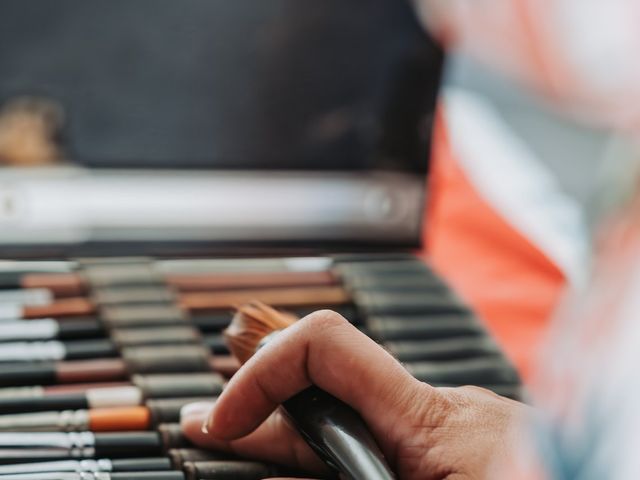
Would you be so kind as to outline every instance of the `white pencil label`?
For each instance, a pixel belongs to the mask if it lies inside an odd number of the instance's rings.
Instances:
[[[65,357],[66,351],[64,346],[61,342],[53,341],[48,342],[17,342],[0,344],[0,361],[18,361],[61,360]]]
[[[22,318],[23,310],[22,306],[14,303],[10,303],[8,304],[0,304],[0,321],[15,320]]]
[[[91,408],[101,408],[118,407],[137,406],[141,404],[143,399],[140,389],[136,387],[115,387],[113,388],[100,388],[87,390],[86,395],[88,403]]]
[[[49,290],[45,289],[26,289],[22,290],[12,290],[0,291],[0,304],[7,303],[22,305],[42,306],[49,304],[53,301],[53,296]]]
[[[45,393],[45,389],[40,386],[32,386],[28,387],[18,387],[0,388],[0,398],[37,398],[42,397]]]
[[[52,319],[44,319],[40,320],[29,320],[12,322],[0,323],[0,341],[15,340],[44,340],[54,338],[58,335],[59,327],[58,322]]]
[[[91,432],[74,432],[70,433],[38,432],[37,436],[32,433],[0,432],[0,447],[42,447],[63,448],[67,449],[74,448],[86,448],[95,446],[95,435]]]

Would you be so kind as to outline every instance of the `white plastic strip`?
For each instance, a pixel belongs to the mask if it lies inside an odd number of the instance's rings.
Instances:
[[[78,472],[82,471],[81,468],[80,461],[74,460],[65,460],[61,461],[29,463],[13,465],[0,465],[0,475],[21,474],[47,472]]]
[[[329,269],[332,264],[332,260],[327,257],[301,257],[297,258],[290,258],[284,259],[284,263],[289,271],[309,272],[310,271],[324,271]]]
[[[208,274],[213,270],[220,272],[257,272],[288,271],[324,271],[331,267],[332,261],[329,257],[294,257],[290,258],[268,258],[246,259],[207,259],[169,260],[157,262],[156,268],[164,274],[192,274],[203,273]]]
[[[553,175],[538,161],[523,141],[513,134],[489,104],[478,95],[458,88],[449,87],[445,92],[445,115],[448,131],[456,158],[479,193],[507,221],[527,238],[563,271],[568,280],[575,285],[581,285],[585,280],[588,251],[588,236],[586,222],[579,204],[563,192]]]
[[[74,448],[82,448],[93,447],[95,444],[95,435],[91,432],[75,432],[71,433],[53,432],[41,432],[36,435],[32,433],[0,432],[0,447],[24,447],[63,448],[67,449]]]
[[[77,263],[70,261],[34,261],[0,260],[0,272],[4,272],[17,273],[21,272],[25,273],[36,272],[61,273],[67,273],[73,271]]]
[[[21,318],[23,314],[23,306],[18,304],[12,303],[8,303],[6,304],[0,304],[0,321],[5,321],[9,320],[13,321]]]
[[[65,410],[61,411],[51,411],[4,415],[0,415],[0,429],[3,431],[29,431],[36,432],[59,431],[82,431],[87,430],[89,423],[89,414],[87,410]]]
[[[59,331],[59,325],[57,321],[53,319],[43,319],[39,320],[29,320],[10,322],[4,322],[0,323],[0,341],[23,340],[43,340],[52,339],[56,337]]]
[[[120,407],[137,406],[142,404],[143,400],[143,396],[141,390],[137,387],[123,387],[105,388],[87,389],[86,396],[90,408],[101,408]]]
[[[66,352],[64,344],[58,341],[51,341],[47,342],[16,342],[0,344],[0,362],[25,361],[54,361],[64,359]]]
[[[68,460],[44,462],[27,463],[12,465],[0,465],[0,475],[15,475],[33,473],[60,472],[110,472],[113,468],[112,462],[108,459],[100,459],[98,460],[89,459],[85,460]]]
[[[39,398],[45,395],[45,389],[40,386],[30,386],[26,387],[16,387],[0,388],[0,398]]]
[[[50,304],[53,300],[53,296],[48,289],[34,288],[36,289],[8,290],[0,291],[0,304],[9,303],[38,306]]]

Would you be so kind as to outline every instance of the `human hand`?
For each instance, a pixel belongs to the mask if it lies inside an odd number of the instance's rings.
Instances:
[[[441,479],[456,480],[486,478],[490,465],[509,453],[509,447],[513,445],[514,425],[527,407],[477,387],[434,388],[415,379],[386,351],[336,313],[329,311],[319,311],[301,320],[278,336],[254,355],[234,376],[214,406],[188,409],[182,420],[184,432],[194,443],[202,447],[228,451],[244,456],[291,466],[319,475],[328,473],[324,465],[276,408],[285,400],[313,383],[350,405],[361,414],[400,479]],[[203,423],[208,433],[202,432]]]

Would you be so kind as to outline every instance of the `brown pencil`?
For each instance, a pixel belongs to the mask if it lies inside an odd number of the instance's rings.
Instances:
[[[191,311],[225,309],[250,301],[261,301],[281,307],[299,307],[313,305],[323,306],[340,305],[350,302],[350,295],[340,286],[322,287],[278,288],[253,289],[225,292],[191,293],[182,294],[179,298],[179,303],[183,308]]]
[[[166,347],[159,348],[137,347],[122,359],[101,359],[77,361],[5,363],[0,370],[0,387],[19,387],[33,385],[49,386],[47,385],[118,382],[127,380],[130,374],[140,373],[142,374],[216,372],[228,378],[239,368],[237,361],[227,356],[210,356],[206,350],[181,346],[171,349],[175,355],[167,357],[168,351]]]
[[[342,286],[323,286],[316,287],[263,288],[213,292],[185,293],[179,295],[178,302],[181,308],[188,311],[230,309],[236,305],[252,301],[259,301],[282,307],[327,306],[349,304],[350,296]],[[88,316],[96,313],[97,309],[95,304],[88,298],[79,297],[60,299],[47,305],[37,306],[24,306],[16,309],[16,317],[25,319],[46,318],[51,317],[55,318]]]
[[[211,274],[176,274],[166,276],[165,280],[167,284],[179,291],[192,291],[229,290],[250,288],[286,287],[309,286],[325,286],[336,285],[338,281],[337,277],[330,271],[279,271],[275,272],[242,272]],[[54,296],[61,297],[80,296],[86,294],[90,289],[88,283],[80,274],[72,273],[53,274],[49,273],[24,274],[21,280],[21,287],[31,289],[48,289]]]

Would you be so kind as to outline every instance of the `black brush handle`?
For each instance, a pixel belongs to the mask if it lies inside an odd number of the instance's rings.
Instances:
[[[302,391],[283,403],[283,407],[287,415],[298,431],[321,459],[345,478],[351,480],[391,480],[396,478],[388,466],[383,455],[370,432],[359,414],[349,406],[335,397],[316,387],[312,386]]]

